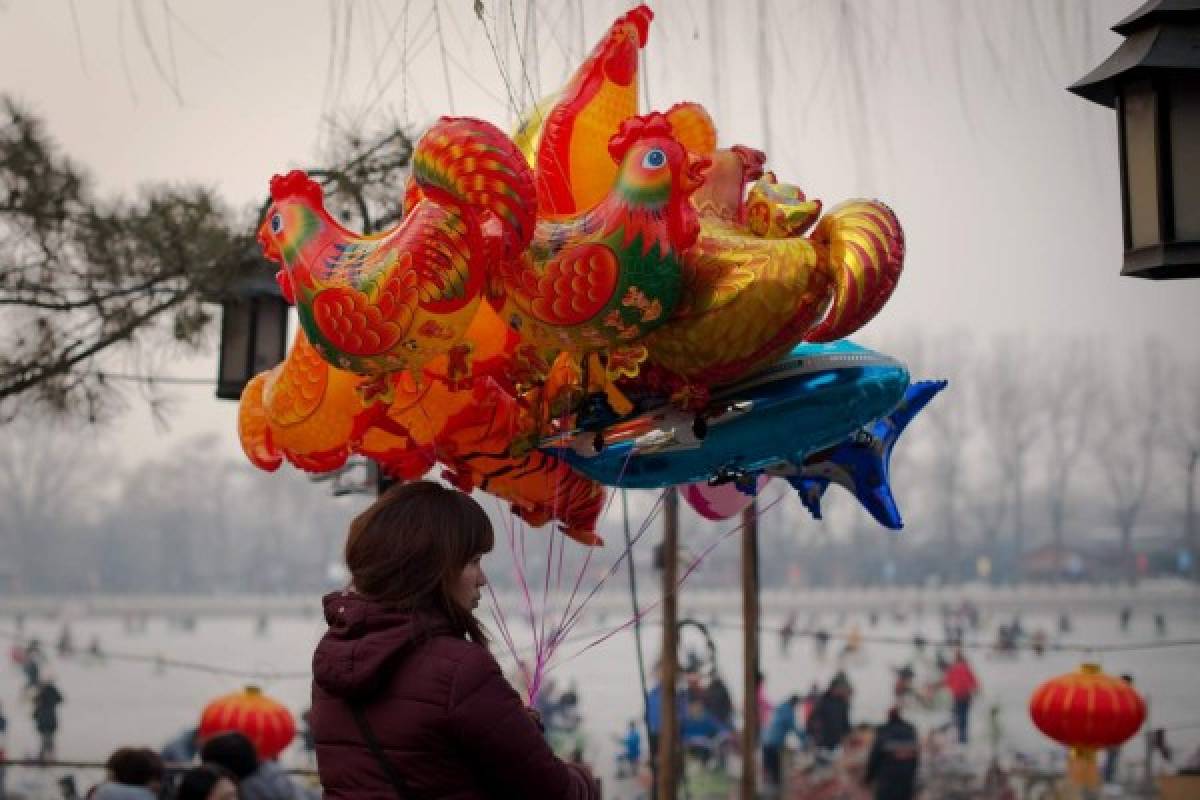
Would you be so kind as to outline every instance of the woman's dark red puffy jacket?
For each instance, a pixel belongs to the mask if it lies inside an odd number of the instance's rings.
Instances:
[[[397,793],[359,731],[347,702],[360,704],[371,728],[395,769],[412,791],[412,800],[477,800],[505,798],[548,800],[598,800],[598,789],[582,770],[555,757],[488,649],[453,634],[448,622],[435,616],[409,614],[388,609],[351,591],[328,594],[323,601],[329,629],[316,648],[310,724],[315,741],[320,778],[327,800],[397,800]]]

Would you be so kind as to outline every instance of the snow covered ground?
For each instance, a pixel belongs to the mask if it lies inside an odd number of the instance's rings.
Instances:
[[[25,623],[24,636],[37,636],[51,653],[51,670],[67,700],[62,708],[58,752],[60,759],[101,761],[118,745],[158,746],[196,720],[203,705],[213,697],[239,689],[247,681],[199,671],[109,660],[102,664],[52,655],[63,622],[33,618]],[[305,676],[313,647],[325,627],[319,618],[273,617],[265,631],[259,631],[253,608],[244,617],[199,619],[191,631],[152,616],[144,632],[128,632],[117,618],[75,618],[69,624],[77,648],[98,637],[105,651],[141,654],[249,670],[298,673],[302,676],[254,681],[298,714],[307,706],[309,683]],[[573,683],[580,694],[591,759],[605,774],[613,762],[613,739],[640,711],[637,665],[632,632],[624,631],[573,659],[588,638],[566,643],[551,676],[561,689]],[[986,751],[988,707],[1000,708],[1007,750],[1047,752],[1052,747],[1030,724],[1024,707],[1030,693],[1040,681],[1078,666],[1080,654],[1051,652],[1041,659],[1026,651],[1016,658],[1000,658],[980,649],[970,655],[985,690],[972,721],[978,750]],[[919,630],[932,641],[942,637],[937,615],[882,615],[873,627],[865,614],[819,614],[811,623],[844,635],[856,626],[866,641],[860,653],[844,663],[855,689],[852,714],[857,721],[880,721],[891,701],[893,667],[914,660],[912,645],[871,642],[871,636],[909,638]],[[1114,674],[1129,672],[1149,701],[1151,724],[1157,728],[1200,724],[1200,647],[1096,654],[1104,669]],[[772,701],[828,681],[838,666],[839,640],[831,641],[827,658],[817,658],[812,640],[797,638],[785,657],[773,632],[763,632],[763,667]],[[1097,643],[1153,642],[1158,640],[1149,608],[1138,608],[1128,633],[1119,632],[1115,614],[1073,614],[1074,631],[1061,641]],[[29,757],[37,751],[27,703],[21,697],[23,677],[15,665],[0,667],[0,701],[9,720],[8,757]],[[741,635],[736,608],[723,615],[700,617],[713,633],[720,668],[738,700],[741,686]],[[1167,611],[1167,639],[1200,638],[1200,609]],[[1022,615],[1025,631],[1044,629],[1054,642],[1058,608]],[[1169,740],[1183,756],[1200,747],[1200,727],[1171,733]],[[610,613],[602,618],[594,613],[580,622],[579,632],[610,630],[625,620]],[[652,664],[659,650],[660,626],[651,624],[643,630],[647,661]],[[945,712],[912,712],[913,719],[923,731],[946,720]],[[1011,617],[986,618],[979,639],[991,642],[996,625]],[[523,643],[528,627],[511,612],[508,622]],[[298,743],[284,756],[289,765],[305,765]],[[11,789],[30,779],[13,768],[8,780]],[[699,650],[704,642],[689,630],[683,644]],[[779,628],[783,619],[773,616],[763,621],[766,628]],[[13,633],[13,619],[0,620],[0,632]],[[811,624],[807,612],[798,618],[798,629]],[[506,649],[496,636],[495,651],[503,656]],[[1134,759],[1140,754],[1140,745],[1127,755]]]

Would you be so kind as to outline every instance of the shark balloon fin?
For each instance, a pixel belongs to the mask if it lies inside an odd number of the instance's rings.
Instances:
[[[881,525],[894,530],[902,528],[903,523],[890,486],[890,458],[896,442],[909,423],[948,383],[943,381],[923,381],[910,385],[898,406],[888,415],[861,429],[839,444],[809,456],[798,473],[787,478],[815,519],[822,519],[821,500],[830,483],[836,483],[851,493]]]

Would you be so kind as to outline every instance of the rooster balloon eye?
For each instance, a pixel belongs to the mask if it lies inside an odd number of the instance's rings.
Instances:
[[[643,159],[643,167],[647,169],[657,169],[663,167],[666,162],[666,155],[662,149],[656,148],[646,153]]]
[[[276,213],[271,217],[270,225],[272,233],[277,235],[281,233],[283,228],[283,221],[280,214]]]

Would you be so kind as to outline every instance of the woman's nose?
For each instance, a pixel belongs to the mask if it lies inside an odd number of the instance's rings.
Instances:
[[[479,571],[479,575],[477,585],[481,587],[487,585],[488,582],[487,577],[482,567]]]

